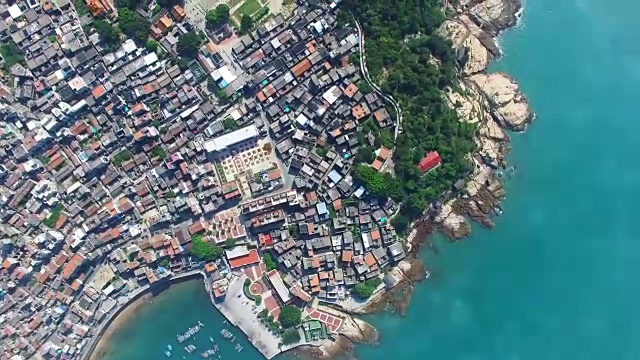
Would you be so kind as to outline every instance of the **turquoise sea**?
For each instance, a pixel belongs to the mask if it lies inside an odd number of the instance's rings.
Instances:
[[[640,359],[640,311],[636,296],[640,294],[640,252],[639,221],[634,209],[640,202],[640,167],[635,157],[640,129],[636,105],[640,102],[640,44],[638,40],[640,1],[607,2],[603,0],[527,0],[522,25],[503,34],[500,41],[506,56],[493,65],[493,70],[506,71],[517,79],[538,115],[537,120],[524,135],[514,135],[511,163],[517,165],[518,174],[507,183],[508,197],[504,203],[505,214],[496,219],[496,228],[490,231],[476,228],[470,238],[453,245],[437,239],[440,254],[424,254],[434,275],[417,289],[406,318],[384,313],[367,319],[380,328],[381,345],[358,347],[360,359],[535,360]],[[182,296],[172,289],[168,294],[181,306],[152,306],[114,340],[115,351],[108,360],[158,359],[156,354],[177,330],[199,318],[213,321],[221,318],[208,306],[204,293],[196,294],[199,285],[189,285],[194,291]],[[241,359],[257,360],[247,345]],[[147,357],[139,349],[154,351]]]

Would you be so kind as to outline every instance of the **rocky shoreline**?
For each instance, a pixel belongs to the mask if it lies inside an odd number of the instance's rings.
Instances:
[[[460,0],[454,10],[458,15],[445,21],[439,30],[442,35],[451,40],[455,49],[461,58],[467,58],[462,70],[460,81],[456,89],[448,89],[445,95],[450,106],[456,110],[461,120],[476,124],[476,151],[469,155],[474,164],[474,170],[470,175],[459,197],[447,200],[442,204],[427,211],[425,217],[414,223],[407,241],[409,257],[391,271],[398,282],[391,291],[380,291],[362,308],[353,312],[324,307],[328,311],[339,312],[349,326],[344,327],[336,341],[329,342],[318,348],[299,348],[293,354],[303,358],[344,359],[354,359],[354,343],[376,343],[378,335],[374,327],[353,316],[388,310],[404,316],[416,284],[424,280],[426,271],[425,266],[417,256],[422,245],[432,245],[426,240],[433,231],[440,231],[452,242],[468,236],[471,232],[470,219],[488,228],[494,227],[491,216],[501,211],[500,202],[506,194],[501,181],[496,172],[507,168],[506,155],[509,151],[510,138],[506,131],[524,131],[535,116],[515,80],[503,72],[487,73],[489,63],[500,56],[501,52],[494,39],[501,31],[516,25],[522,6],[521,0]]]
[[[501,31],[516,24],[523,5],[521,0],[462,0],[455,10],[458,15],[444,22],[440,29],[440,33],[451,40],[456,51],[467,60],[462,70],[462,75],[458,89],[450,89],[447,93],[450,106],[456,110],[462,121],[474,123],[478,126],[476,136],[477,151],[471,155],[474,165],[474,170],[466,184],[460,197],[448,201],[430,215],[433,225],[451,240],[457,240],[468,236],[472,230],[467,219],[471,219],[488,228],[495,226],[489,217],[500,212],[500,201],[506,196],[500,179],[495,172],[508,167],[505,158],[508,153],[510,138],[505,131],[524,131],[534,118],[527,99],[521,92],[516,81],[504,72],[487,73],[487,68],[491,60],[499,56],[499,49],[493,38]]]

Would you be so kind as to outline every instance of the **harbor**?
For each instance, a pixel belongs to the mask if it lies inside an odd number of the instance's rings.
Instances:
[[[186,359],[236,359],[240,351],[244,359],[260,359],[261,355],[248,341],[241,331],[231,325],[212,305],[203,284],[202,277],[195,280],[173,285],[168,289],[154,298],[112,333],[106,353],[101,360]],[[178,339],[178,335],[184,335],[197,326],[201,329],[180,343]],[[232,337],[226,338],[222,334],[222,330],[227,330]],[[136,341],[130,341],[135,337]]]

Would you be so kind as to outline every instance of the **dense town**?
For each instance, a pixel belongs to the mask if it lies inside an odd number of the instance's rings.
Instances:
[[[340,0],[302,1],[276,11],[258,0],[245,0],[204,9],[200,5],[144,1],[134,10],[119,7],[110,0],[20,0],[10,4],[0,3],[1,72],[0,103],[0,198],[2,271],[0,277],[0,359],[52,358],[87,359],[104,326],[135,296],[178,277],[202,273],[214,304],[233,322],[236,302],[250,300],[251,310],[242,315],[259,319],[258,329],[275,337],[267,358],[297,342],[313,343],[338,332],[342,320],[313,307],[318,301],[348,308],[360,306],[373,294],[396,283],[387,271],[405,257],[407,248],[390,223],[400,206],[389,198],[374,197],[353,170],[363,164],[378,174],[393,172],[394,131],[397,126],[393,109],[363,75],[359,57],[361,36],[354,24],[344,24],[336,12]],[[425,173],[440,165],[440,155],[430,151],[416,166]]]

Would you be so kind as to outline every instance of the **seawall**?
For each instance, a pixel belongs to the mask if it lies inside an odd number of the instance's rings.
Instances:
[[[173,276],[152,286],[148,285],[137,289],[130,293],[126,301],[116,306],[116,309],[107,315],[106,319],[101,322],[96,331],[89,341],[88,345],[83,350],[79,359],[82,360],[89,360],[94,352],[102,337],[114,320],[132,304],[137,300],[146,295],[151,294],[155,295],[169,288],[171,284],[173,284],[196,279],[201,276],[205,277],[201,270],[193,270],[188,272]]]

